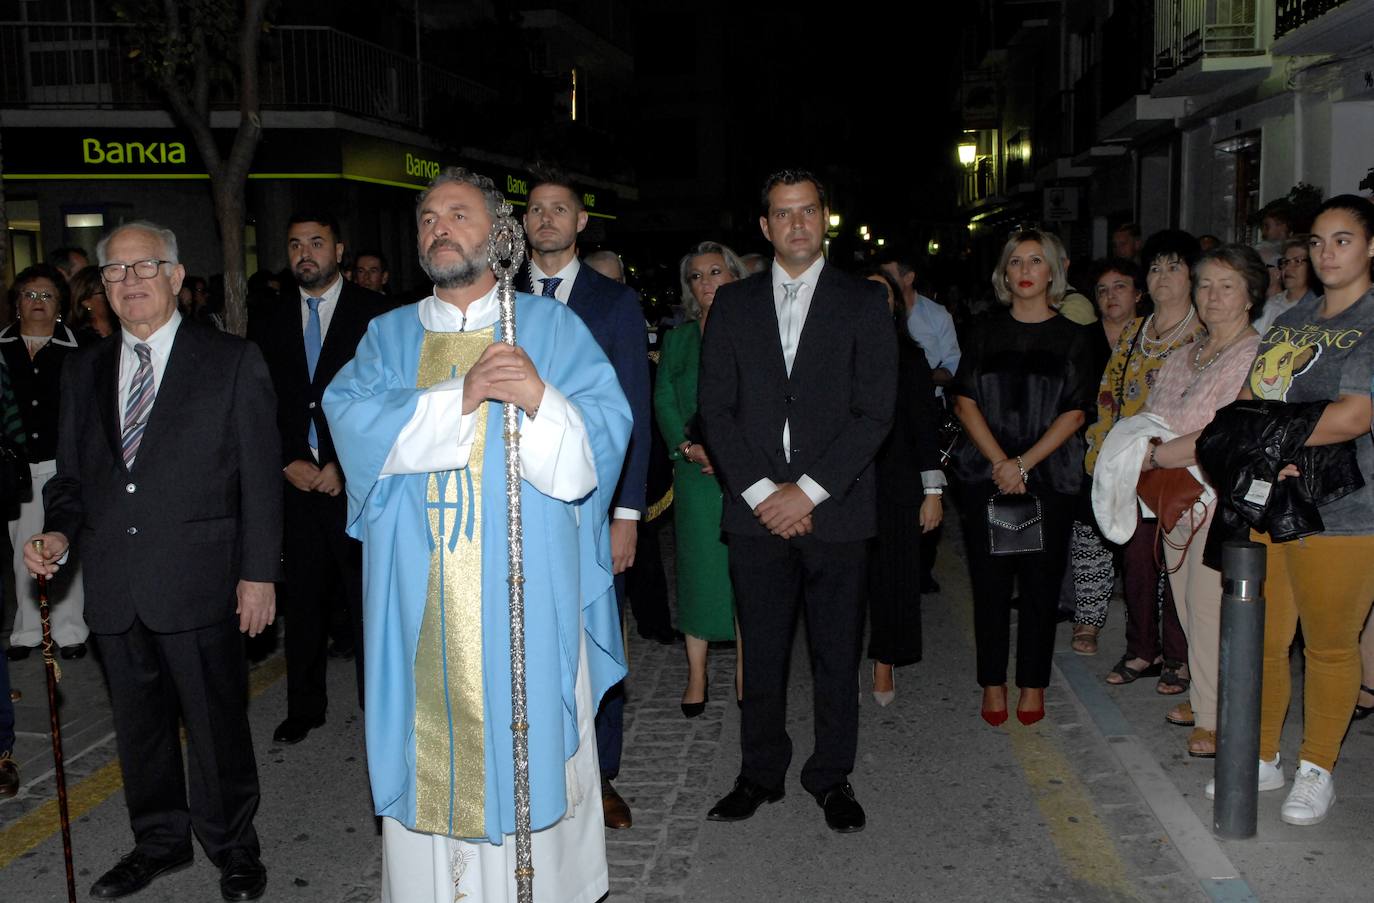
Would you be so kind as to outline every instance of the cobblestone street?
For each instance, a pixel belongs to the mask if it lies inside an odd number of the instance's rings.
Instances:
[[[1027,729],[1014,721],[992,729],[977,717],[967,579],[954,529],[942,547],[937,576],[945,591],[924,601],[926,654],[922,663],[898,670],[896,701],[880,709],[870,696],[867,670],[862,675],[860,758],[851,781],[868,814],[868,828],[855,835],[834,835],[795,777],[811,747],[810,684],[803,629],[794,653],[788,721],[795,752],[784,799],[737,825],[707,822],[704,813],[730,787],[738,770],[738,712],[733,702],[734,649],[727,644],[710,651],[711,700],[702,716],[685,720],[678,707],[687,669],[682,645],[661,646],[629,632],[632,675],[624,762],[617,786],[633,808],[634,827],[607,835],[612,903],[855,899],[867,901],[1293,901],[1365,901],[1374,882],[1374,845],[1366,828],[1374,812],[1374,729],[1357,722],[1346,743],[1338,773],[1339,801],[1328,821],[1309,829],[1281,825],[1276,813],[1283,794],[1262,794],[1257,839],[1220,843],[1210,834],[1211,805],[1201,794],[1213,765],[1182,754],[1185,731],[1163,722],[1170,701],[1153,692],[1153,681],[1109,689],[1100,677],[1121,652],[1121,609],[1115,604],[1097,658],[1069,654],[1063,629],[1044,722]],[[267,900],[319,903],[367,903],[379,899],[380,847],[367,788],[360,717],[351,710],[351,667],[331,667],[332,710],[327,724],[297,747],[278,747],[269,738],[285,707],[282,659],[276,655],[254,670],[251,714],[264,793],[257,823],[270,876]],[[64,720],[79,895],[129,847],[129,834],[102,683],[94,661],[64,662]],[[40,903],[65,899],[50,766],[42,675],[36,659],[11,666],[21,691],[19,760],[26,785],[17,799],[0,802],[0,879],[6,898]],[[200,854],[193,869],[160,879],[136,900],[215,900],[217,872]],[[1285,761],[1295,748],[1300,709],[1296,705],[1284,741]]]

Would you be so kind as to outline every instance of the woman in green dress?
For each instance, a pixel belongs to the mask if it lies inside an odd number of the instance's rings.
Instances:
[[[674,462],[673,482],[678,625],[684,634],[690,674],[680,703],[684,716],[692,718],[702,713],[708,699],[707,652],[709,641],[737,640],[736,695],[741,694],[740,658],[726,548],[721,539],[722,491],[695,425],[701,337],[717,287],[745,276],[746,269],[732,250],[716,242],[702,242],[679,262],[683,303],[691,319],[668,332],[663,341],[654,396],[656,419]]]

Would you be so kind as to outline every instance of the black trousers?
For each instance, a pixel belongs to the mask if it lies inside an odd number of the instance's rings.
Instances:
[[[331,617],[337,608],[344,607],[353,633],[355,656],[354,660],[359,707],[363,707],[363,637],[360,543],[346,535],[346,495],[332,497],[320,492],[303,492],[288,484],[284,489],[285,611],[288,618],[285,645],[287,672],[288,716],[312,720],[324,716],[327,705],[326,672]]]
[[[652,521],[641,521],[638,530],[635,563],[627,572],[626,590],[640,637],[653,638],[672,630],[672,621],[668,603],[667,582],[662,560],[659,535],[665,521],[671,520],[666,514]]]
[[[991,482],[966,485],[960,499],[965,548],[972,583],[978,684],[985,687],[1007,684],[1007,663],[1010,638],[1010,602],[1015,586],[1020,599],[1018,616],[1016,686],[1026,688],[1044,688],[1049,684],[1061,582],[1067,562],[1069,536],[1077,497],[1039,489],[1033,490],[1042,502],[1044,543],[1042,552],[993,557],[988,548],[987,503],[996,488]]]
[[[127,808],[138,850],[153,857],[168,858],[190,854],[192,829],[212,861],[220,865],[229,851],[240,848],[259,853],[259,842],[252,822],[259,803],[259,785],[247,714],[247,665],[236,615],[219,623],[190,631],[163,634],[151,631],[140,621],[121,634],[93,634],[110,691]],[[184,723],[188,738],[189,786],[184,772],[179,728]]]
[[[802,768],[801,781],[804,788],[816,796],[845,781],[855,764],[858,724],[858,667],[865,609],[867,542],[823,542],[810,535],[793,540],[728,534],[729,569],[736,597],[743,650],[744,699],[741,720],[742,776],[766,788],[782,788],[791,760],[791,740],[786,730],[787,677],[798,611],[805,610],[814,683],[814,750]]]

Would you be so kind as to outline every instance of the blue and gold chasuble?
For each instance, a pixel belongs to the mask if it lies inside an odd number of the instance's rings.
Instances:
[[[479,406],[476,438],[466,467],[441,473],[382,475],[382,468],[426,387],[467,371],[500,328],[448,334],[425,330],[419,303],[379,316],[324,394],[324,404],[347,481],[349,534],[363,542],[367,760],[377,814],[394,818],[413,830],[498,843],[514,831],[505,486],[501,404]],[[562,393],[584,420],[598,487],[573,503],[550,498],[525,481],[521,494],[525,540],[526,651],[532,828],[552,826],[567,810],[566,763],[578,749],[575,688],[582,631],[593,703],[626,674],[619,619],[612,586],[608,512],[629,439],[632,415],[610,364],[579,317],[555,300],[523,294],[516,296],[520,343],[546,383]]]

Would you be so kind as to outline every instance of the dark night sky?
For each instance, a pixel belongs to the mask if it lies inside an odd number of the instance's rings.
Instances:
[[[946,220],[953,204],[953,149],[959,129],[957,90],[960,50],[959,15],[934,4],[886,4],[846,17],[831,9],[819,14],[801,12],[795,3],[718,4],[730,19],[716,27],[717,40],[711,41],[712,27],[677,15],[677,29],[663,27],[668,18],[642,15],[635,35],[637,68],[648,54],[663,55],[699,69],[719,65],[730,100],[727,148],[732,195],[751,205],[763,175],[783,164],[801,164],[829,178],[838,208],[896,233],[915,221]],[[638,155],[641,180],[654,159],[652,143]],[[709,3],[700,14],[711,15]]]

